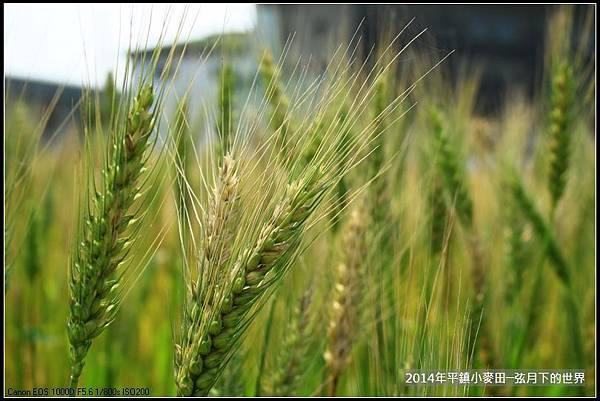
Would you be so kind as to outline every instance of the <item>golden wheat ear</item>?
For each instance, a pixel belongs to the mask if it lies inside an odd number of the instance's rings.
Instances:
[[[338,383],[342,374],[349,363],[352,349],[356,340],[359,321],[362,279],[365,262],[364,257],[366,253],[365,232],[367,219],[364,204],[357,202],[343,231],[343,258],[337,268],[336,281],[334,287],[333,301],[331,305],[329,325],[327,331],[328,342],[324,355],[326,374],[326,395],[332,397],[336,395]]]

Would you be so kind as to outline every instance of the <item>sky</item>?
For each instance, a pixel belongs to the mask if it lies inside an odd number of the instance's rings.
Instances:
[[[156,44],[164,30],[165,44],[172,43],[177,37],[177,30],[182,26],[179,42],[186,39],[198,39],[214,33],[250,30],[254,28],[256,17],[255,6],[251,4],[159,4],[155,3],[139,4],[126,3],[116,4],[4,4],[4,45],[5,75],[12,75],[32,80],[36,79],[74,85],[89,84],[94,86],[103,84],[108,72],[114,70],[117,61],[122,60],[131,41],[133,47]]]

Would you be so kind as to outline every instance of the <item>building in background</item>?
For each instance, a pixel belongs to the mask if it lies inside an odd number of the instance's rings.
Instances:
[[[426,27],[428,32],[410,47],[427,54],[433,59],[440,58],[452,50],[456,51],[443,65],[449,72],[457,71],[461,64],[482,65],[482,77],[479,106],[479,111],[496,111],[506,92],[513,86],[524,88],[531,94],[541,78],[546,20],[554,5],[434,5],[304,4],[263,4],[256,7],[256,32],[227,33],[189,42],[180,60],[184,48],[183,44],[170,44],[161,49],[153,81],[158,85],[171,50],[175,59],[179,62],[176,75],[172,69],[167,89],[163,129],[174,116],[178,101],[189,91],[189,123],[198,128],[203,120],[205,132],[198,136],[203,138],[214,131],[218,102],[219,75],[224,59],[231,65],[235,75],[235,112],[239,115],[255,81],[261,49],[268,46],[277,57],[285,48],[288,61],[293,65],[300,57],[310,72],[321,73],[337,48],[360,36],[358,55],[366,55],[383,39],[399,32],[414,18],[410,26],[403,34],[404,43]],[[80,103],[83,88],[15,78],[5,77],[5,93],[13,97],[17,96],[41,111],[48,107],[56,94],[60,93],[49,119],[45,135],[58,129],[69,119],[79,125],[81,118],[79,112],[72,109]],[[137,75],[147,69],[154,49],[150,48],[125,55],[134,61],[134,70]],[[590,6],[577,5],[575,17],[580,19]],[[253,94],[260,100],[262,91],[259,79]],[[595,49],[589,49],[592,57]],[[256,103],[248,102],[252,108]]]
[[[294,44],[290,51],[290,59],[309,58],[316,69],[323,69],[329,57],[341,43],[350,41],[354,35],[361,36],[361,54],[366,54],[386,35],[399,33],[411,19],[416,18],[404,34],[408,39],[427,27],[427,33],[414,44],[414,48],[438,58],[455,49],[453,56],[446,62],[446,68],[456,71],[459,67],[458,63],[482,65],[481,99],[487,101],[479,103],[484,112],[493,110],[501,99],[502,93],[514,86],[525,88],[531,95],[541,76],[547,16],[555,5],[434,5],[430,4],[412,5],[335,5],[265,4],[257,6],[257,33],[277,53],[282,51],[292,37]],[[586,5],[579,5],[575,11],[576,18],[582,18],[586,11]]]
[[[5,105],[13,104],[18,101],[23,102],[33,114],[39,117],[36,121],[41,121],[43,115],[47,118],[42,135],[42,139],[48,139],[53,135],[62,133],[74,124],[78,124],[82,121],[78,106],[82,100],[83,90],[80,86],[71,86],[50,82],[12,77],[5,77]]]
[[[167,127],[173,123],[178,104],[188,92],[188,124],[194,129],[203,131],[202,135],[194,134],[202,140],[215,133],[216,114],[218,110],[218,95],[220,74],[224,61],[233,68],[235,86],[234,113],[238,115],[251,91],[251,86],[257,71],[258,59],[258,49],[252,33],[239,32],[213,35],[200,40],[191,41],[186,44],[165,45],[160,49],[157,66],[153,74],[153,81],[157,91],[161,91],[160,84],[165,83],[164,113],[161,128],[163,135]],[[139,81],[140,75],[151,70],[151,66],[154,48],[149,48],[142,51],[133,52],[128,55],[135,65],[133,82]],[[169,57],[174,59],[167,72],[166,79],[160,79],[165,73]]]

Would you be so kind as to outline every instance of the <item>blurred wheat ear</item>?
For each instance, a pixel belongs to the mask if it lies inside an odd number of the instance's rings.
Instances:
[[[337,274],[331,306],[329,325],[327,330],[328,342],[324,355],[326,371],[326,396],[332,397],[336,395],[338,383],[343,372],[350,361],[351,352],[359,330],[359,306],[362,294],[361,287],[364,282],[362,278],[365,260],[366,248],[365,240],[366,214],[363,205],[359,203],[354,207],[343,233],[343,258],[337,269]]]
[[[271,104],[271,112],[269,120],[269,124],[272,129],[277,132],[276,148],[283,149],[287,146],[287,138],[290,124],[289,117],[290,100],[285,93],[281,80],[281,72],[280,67],[276,65],[270,52],[265,50],[262,55],[260,66],[260,74],[262,78],[266,93],[266,100]]]
[[[566,312],[569,328],[569,333],[573,346],[571,354],[576,366],[585,366],[584,346],[581,331],[580,311],[579,301],[573,288],[573,279],[571,269],[550,226],[544,219],[527,193],[519,175],[513,170],[508,174],[507,182],[516,203],[525,217],[531,224],[534,232],[541,242],[542,250],[553,268],[554,272],[562,284],[562,298]],[[540,300],[535,298],[535,291],[531,301],[526,330],[531,330],[533,316],[531,314],[533,307]],[[536,279],[541,276],[543,263],[539,263]],[[524,350],[520,349],[518,353],[519,360]]]
[[[314,302],[313,297],[313,288],[309,287],[302,296],[298,305],[294,307],[283,335],[281,346],[277,352],[276,364],[270,374],[266,375],[266,383],[267,394],[271,396],[290,396],[298,394],[300,380],[307,367],[309,356],[309,346],[313,340],[312,335],[317,334],[312,331],[312,323],[314,319],[312,313],[311,306]]]
[[[567,169],[569,164],[571,136],[571,125],[575,86],[573,76],[573,70],[567,61],[563,61],[556,69],[552,78],[551,106],[549,128],[549,168],[548,187],[551,195],[552,211],[553,211],[565,191]]]

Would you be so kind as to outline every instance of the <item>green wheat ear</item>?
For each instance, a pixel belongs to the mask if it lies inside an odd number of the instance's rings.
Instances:
[[[29,228],[26,239],[26,251],[24,256],[25,258],[24,264],[26,276],[30,284],[33,283],[41,270],[41,251],[42,253],[41,245],[42,223],[38,211],[32,211],[30,219]]]
[[[571,280],[569,269],[566,260],[561,251],[552,230],[544,220],[544,219],[525,190],[520,178],[516,172],[512,171],[508,176],[507,183],[516,204],[519,207],[520,211],[532,225],[534,232],[545,243],[545,251],[558,277],[564,284],[569,285]]]
[[[272,372],[268,377],[267,387],[270,396],[290,396],[296,394],[299,387],[299,382],[303,374],[307,367],[307,363],[312,332],[311,320],[312,316],[310,310],[313,299],[313,293],[311,287],[302,296],[299,303],[294,307],[283,335],[283,340],[278,352],[276,360],[277,364]]]
[[[443,250],[445,239],[446,229],[446,225],[448,218],[448,212],[444,195],[444,189],[440,177],[436,174],[432,182],[429,193],[429,202],[431,211],[430,218],[430,249],[433,255],[440,255]]]
[[[334,233],[338,232],[341,226],[340,221],[341,220],[340,216],[345,209],[348,203],[348,196],[350,189],[349,177],[342,175],[336,185],[334,193],[333,206],[330,215],[330,220],[332,224],[332,229]],[[348,113],[346,107],[343,107],[339,114],[340,127],[345,127],[340,142],[339,149],[346,149],[353,142],[353,136],[352,127],[346,127],[346,122],[348,117]],[[343,155],[343,152],[339,151],[342,161],[340,165],[340,170],[347,165],[347,155]]]
[[[300,154],[300,162],[296,168],[297,170],[301,170],[312,164],[322,150],[328,134],[327,132],[332,121],[336,121],[336,126],[343,131],[340,137],[340,153],[336,156],[340,158],[341,162],[337,168],[340,173],[340,178],[337,182],[333,194],[331,209],[329,215],[333,231],[337,232],[340,227],[340,217],[347,204],[347,200],[349,189],[348,178],[341,173],[347,166],[348,155],[344,155],[342,150],[348,147],[352,141],[351,127],[345,127],[345,122],[347,118],[347,111],[344,109],[329,113],[331,116],[322,119],[314,128],[309,131],[307,144],[302,150]]]
[[[84,205],[83,223],[80,229],[71,264],[69,285],[70,303],[67,331],[69,342],[71,371],[70,384],[72,388],[76,387],[84,365],[86,356],[94,338],[98,336],[115,318],[123,293],[120,287],[124,272],[122,263],[132,248],[132,244],[135,240],[130,236],[128,228],[139,217],[131,206],[141,193],[140,180],[146,161],[146,151],[150,145],[149,138],[155,123],[154,113],[151,109],[154,101],[154,93],[151,85],[144,85],[134,99],[129,111],[124,127],[115,133],[114,142],[108,152],[107,166],[103,172],[101,190],[91,194],[91,201],[89,205]]]
[[[551,195],[552,209],[554,209],[562,196],[564,192],[566,184],[566,173],[568,168],[570,155],[570,146],[572,133],[570,131],[571,125],[575,86],[573,76],[573,69],[567,62],[563,62],[557,68],[552,79],[551,106],[549,121],[549,164],[548,187]]]
[[[449,195],[450,203],[454,204],[459,220],[467,233],[467,244],[470,250],[472,267],[471,272],[471,279],[473,284],[474,296],[470,313],[470,331],[467,347],[469,351],[476,349],[480,364],[484,366],[494,365],[495,356],[492,351],[489,329],[486,319],[482,319],[486,295],[487,277],[485,254],[480,238],[475,230],[474,223],[473,203],[468,188],[467,175],[456,151],[451,145],[445,129],[445,124],[439,111],[432,107],[430,111],[430,121],[433,128],[436,163],[437,169],[444,182],[445,192]]]
[[[434,144],[436,151],[436,163],[439,172],[443,177],[446,190],[454,204],[461,222],[469,229],[473,226],[473,204],[468,190],[467,181],[464,173],[464,169],[459,162],[458,156],[455,151],[451,146],[446,132],[444,128],[444,124],[441,113],[433,108],[430,112],[430,120],[432,125],[434,137]]]
[[[584,346],[581,331],[581,326],[579,306],[579,301],[576,293],[573,287],[572,275],[566,259],[558,243],[551,227],[544,219],[527,193],[519,176],[515,171],[511,171],[508,177],[507,184],[511,190],[512,194],[522,213],[532,225],[533,230],[542,243],[543,249],[563,287],[562,297],[568,323],[573,349],[571,353],[578,367],[584,366],[585,357],[584,352]],[[533,299],[532,305],[538,300]]]
[[[505,196],[506,199],[504,204],[505,214],[505,236],[506,251],[505,258],[507,269],[507,282],[504,295],[507,303],[511,304],[521,291],[524,271],[526,267],[527,254],[526,245],[523,239],[525,224],[524,218],[514,197],[510,196]]]
[[[278,132],[276,143],[277,149],[284,149],[287,141],[287,135],[289,128],[289,123],[286,118],[289,112],[290,102],[281,83],[281,73],[280,68],[276,66],[272,56],[268,50],[264,50],[259,68],[266,94],[265,97],[271,107],[271,115],[269,121],[269,125],[273,131]]]
[[[389,227],[389,195],[387,185],[387,176],[381,173],[386,157],[385,142],[385,137],[384,133],[387,128],[386,116],[385,111],[389,104],[388,97],[388,74],[384,74],[378,77],[374,85],[373,106],[373,118],[375,122],[375,132],[376,136],[373,142],[369,159],[369,178],[373,180],[369,189],[369,207],[373,227]],[[389,252],[391,245],[391,234],[387,229],[381,236],[380,244],[383,252]]]

